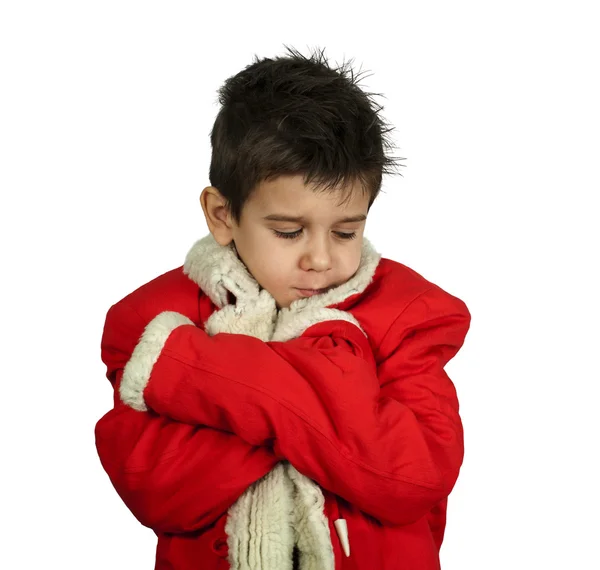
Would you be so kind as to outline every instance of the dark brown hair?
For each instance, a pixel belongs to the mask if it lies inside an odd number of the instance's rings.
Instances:
[[[373,94],[364,92],[357,84],[361,76],[351,69],[351,61],[336,68],[330,66],[324,55],[324,50],[317,50],[307,57],[286,45],[287,56],[258,59],[235,75],[227,79],[217,93],[221,107],[210,134],[212,153],[209,175],[210,182],[225,198],[232,216],[239,223],[243,206],[253,190],[260,182],[284,175],[304,175],[304,184],[312,184],[317,191],[341,190],[360,180],[362,189],[370,195],[369,208],[380,191],[383,174],[394,174],[399,159],[386,154],[393,146],[388,134],[394,129],[379,116],[383,107],[374,102]]]

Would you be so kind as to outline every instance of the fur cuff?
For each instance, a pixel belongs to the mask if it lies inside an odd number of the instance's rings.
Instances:
[[[171,332],[181,325],[195,325],[189,318],[177,312],[165,311],[156,316],[146,327],[138,343],[135,347],[129,360],[125,366],[119,390],[121,400],[126,404],[139,411],[147,411],[143,396],[143,392],[149,380],[153,367],[159,356]]]
[[[272,338],[273,341],[284,342],[301,336],[307,329],[314,325],[322,322],[340,320],[350,322],[360,329],[363,334],[366,334],[355,317],[348,312],[334,309],[319,307],[306,308],[308,309],[294,311],[289,309],[281,309]]]

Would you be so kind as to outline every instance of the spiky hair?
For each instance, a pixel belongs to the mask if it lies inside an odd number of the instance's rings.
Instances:
[[[287,55],[260,59],[255,55],[254,61],[237,74],[227,79],[218,91],[218,101],[221,106],[210,134],[212,153],[209,175],[211,185],[217,188],[225,198],[232,216],[239,223],[243,205],[260,182],[276,178],[281,175],[303,175],[305,184],[318,191],[346,190],[359,180],[361,189],[370,195],[369,208],[380,191],[383,175],[395,173],[399,161],[404,159],[388,155],[394,147],[389,134],[393,129],[379,114],[383,107],[375,102],[373,93],[367,93],[358,86],[362,72],[355,73],[351,66],[353,59],[336,67],[330,65],[322,49],[316,49],[307,58],[293,48],[286,46]]]

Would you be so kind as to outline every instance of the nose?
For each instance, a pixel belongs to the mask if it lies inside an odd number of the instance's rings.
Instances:
[[[319,239],[308,240],[306,248],[302,255],[300,265],[305,272],[311,270],[321,272],[331,269],[332,259],[327,240]]]

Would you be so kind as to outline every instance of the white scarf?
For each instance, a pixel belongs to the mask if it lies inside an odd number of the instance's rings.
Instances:
[[[300,473],[288,462],[284,461],[276,465],[271,472],[249,487],[229,510],[225,529],[228,536],[229,562],[232,570],[292,570],[292,556],[294,545],[299,549],[300,570],[334,570],[334,558],[328,522],[324,512],[324,496],[318,484]],[[307,328],[318,322],[343,319],[361,327],[350,313],[326,307],[339,303],[354,294],[362,293],[371,281],[381,257],[364,237],[359,269],[349,281],[320,295],[294,301],[290,307],[271,313],[274,301],[266,291],[262,290],[237,255],[234,246],[220,246],[210,234],[195,243],[187,255],[184,266],[184,273],[200,286],[218,308],[205,323],[205,330],[210,335],[225,332],[250,335],[265,341],[284,341],[299,337]],[[228,305],[228,291],[239,297],[235,305]],[[246,305],[240,303],[240,297],[245,297]]]

